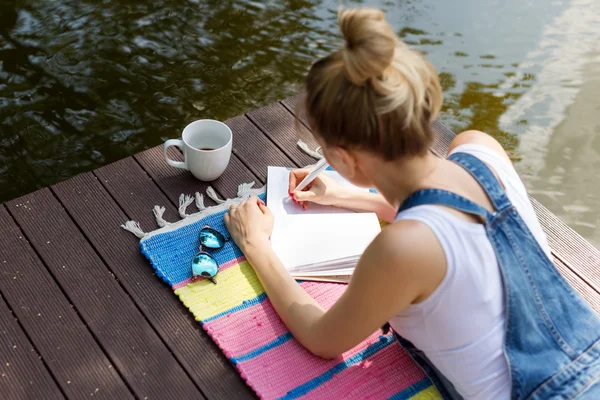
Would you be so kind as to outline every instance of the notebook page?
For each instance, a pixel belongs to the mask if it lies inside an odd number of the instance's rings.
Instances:
[[[271,240],[275,251],[289,270],[300,272],[302,266],[331,261],[335,264],[336,260],[348,257],[361,255],[370,243],[381,230],[377,218],[372,213],[335,213],[337,214],[275,215],[275,227]]]
[[[301,272],[303,266],[319,265],[321,271],[326,270],[326,263],[331,262],[333,271],[340,268],[347,272],[348,264],[341,262],[336,265],[336,261],[360,256],[375,237],[380,231],[379,221],[374,213],[358,213],[333,207],[311,204],[307,211],[290,200],[288,192],[289,170],[282,167],[269,167],[268,171],[267,194],[267,204],[275,218],[274,229],[271,239],[275,251],[281,259],[286,268],[292,271]],[[342,179],[340,175],[332,171],[325,171],[337,180]],[[345,180],[343,184],[353,186]]]

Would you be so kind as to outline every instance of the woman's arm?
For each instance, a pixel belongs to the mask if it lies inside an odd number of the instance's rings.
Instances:
[[[400,221],[380,234],[364,253],[359,262],[346,291],[327,312],[295,282],[273,251],[267,235],[256,234],[264,220],[262,216],[269,213],[268,209],[260,204],[257,208],[257,199],[253,198],[226,214],[225,220],[230,233],[255,270],[273,306],[294,337],[314,354],[327,358],[333,358],[352,348],[378,329],[387,321],[423,294],[422,282],[429,282],[420,275],[429,272],[436,261],[431,255],[431,247],[436,245],[435,238],[430,240],[422,235],[432,235],[425,226],[414,221]]]
[[[397,210],[390,205],[381,194],[376,194],[346,187],[323,174],[315,179],[304,191],[294,191],[298,183],[302,181],[309,172],[308,168],[290,171],[289,184],[290,193],[297,202],[312,202],[325,205],[329,205],[361,212],[375,212],[379,218],[387,222],[393,222],[396,215]]]
[[[345,208],[359,212],[373,212],[377,214],[378,218],[387,222],[393,222],[398,211],[390,205],[381,194],[355,190],[347,190],[340,195],[334,205],[338,207]]]

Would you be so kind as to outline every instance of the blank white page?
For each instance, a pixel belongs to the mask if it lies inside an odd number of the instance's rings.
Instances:
[[[335,260],[360,256],[375,237],[381,231],[377,216],[373,213],[359,213],[334,207],[311,204],[307,210],[292,202],[288,193],[289,169],[281,167],[268,167],[267,194],[267,205],[274,215],[275,220],[273,233],[271,239],[274,250],[289,271],[300,272],[305,265],[309,270],[311,264],[318,264],[326,262],[332,262],[332,269],[336,269]],[[336,171],[325,171],[326,174],[348,186],[363,190],[354,186],[342,178]]]

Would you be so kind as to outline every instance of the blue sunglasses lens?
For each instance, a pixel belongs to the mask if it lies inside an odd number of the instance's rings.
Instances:
[[[222,234],[212,229],[208,228],[205,228],[200,231],[199,235],[200,243],[203,246],[207,248],[216,249],[223,247],[226,241],[226,240]]]
[[[214,277],[217,273],[219,267],[217,261],[213,257],[206,253],[199,253],[192,259],[192,270],[194,276],[201,276],[207,278]]]

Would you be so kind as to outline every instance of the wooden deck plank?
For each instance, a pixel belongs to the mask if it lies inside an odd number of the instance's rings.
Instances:
[[[163,154],[162,146],[158,146],[147,150],[134,156],[136,160],[171,201],[171,203],[177,205],[180,194],[187,194],[192,195],[196,192],[205,193],[207,188],[211,185],[221,197],[237,197],[237,185],[241,183],[256,182],[260,182],[259,178],[250,171],[240,160],[236,155],[232,155],[229,165],[221,177],[212,182],[203,182],[196,179],[188,172],[184,170],[172,167],[166,164]],[[205,196],[205,205],[207,206],[216,204],[211,199]],[[196,208],[192,204],[189,209],[192,213]],[[182,157],[181,155],[173,154],[170,158]]]
[[[292,160],[288,157],[252,123],[252,121],[245,116],[241,115],[224,122],[232,129],[234,137],[233,142],[234,152],[243,163],[260,179],[261,183],[266,183],[267,171],[267,166],[295,166]]]
[[[579,293],[590,305],[599,315],[600,313],[600,293],[597,292],[577,275],[565,264],[559,259],[555,257],[552,257],[553,262],[559,271],[563,276]]]
[[[295,116],[286,108],[281,103],[277,102],[246,114],[265,134],[276,146],[299,166],[303,166],[310,165],[315,163],[315,159],[304,153],[297,145],[299,137],[312,148],[316,148],[318,145],[314,140],[308,129],[303,124],[297,124]]]
[[[172,375],[180,373],[177,361],[112,273],[96,253],[66,212],[49,190],[45,189],[8,203],[9,210],[63,290],[68,296],[77,311],[110,358],[114,366],[138,398],[161,398],[172,395],[183,396],[200,395],[199,391],[182,377]],[[174,389],[164,385],[165,380],[178,385]]]
[[[241,162],[237,156],[232,155],[229,165],[221,177],[209,184],[224,198],[233,198],[237,197],[238,187],[239,184],[244,183],[254,182],[258,188],[259,186],[260,179]],[[190,177],[192,180],[197,181],[194,177]]]
[[[435,121],[431,124],[435,134],[435,137],[433,147],[434,150],[439,156],[446,157],[449,147],[451,143],[455,136],[457,135],[439,121]]]
[[[152,325],[196,384],[200,387],[208,399],[224,399],[249,397],[250,391],[214,344],[173,293],[171,289],[155,275],[148,261],[141,255],[137,240],[134,236],[120,228],[120,224],[129,219],[141,220],[147,230],[155,227],[151,210],[155,204],[165,206],[169,215],[174,215],[175,208],[134,160],[130,158],[95,171],[100,179],[96,179],[92,173],[83,174],[54,187],[56,194],[99,253],[115,274]],[[111,194],[107,192],[103,184],[110,188]],[[179,369],[179,374],[188,376]],[[111,193],[119,203],[113,201]]]
[[[3,228],[1,233],[0,258],[2,265],[0,276],[0,291],[48,367],[60,388],[67,397],[76,399],[87,398],[91,396],[103,398],[125,398],[132,397],[129,390],[103,351],[27,241],[24,235],[14,222],[4,207],[0,207],[0,224]],[[24,207],[27,203],[19,205]]]
[[[305,108],[300,105],[300,101],[304,101],[303,93],[298,93],[298,94],[282,100],[280,102],[290,113],[299,118],[299,119],[307,128],[310,132],[310,125],[309,125]]]
[[[211,184],[197,180],[187,171],[169,166],[165,161],[163,153],[162,144],[144,151],[133,156],[136,161],[141,165],[144,170],[152,179],[162,192],[166,194],[172,204],[177,205],[180,194],[187,194],[192,195],[196,192],[204,193]],[[171,147],[168,151],[170,158],[182,161],[184,156]],[[216,204],[206,197],[205,202],[206,206]]]
[[[44,398],[51,399],[63,399],[64,396],[38,354],[2,297],[0,295],[0,392],[5,399],[40,399]]]
[[[597,291],[600,292],[600,251],[588,242],[565,223],[553,214],[546,208],[536,200],[530,196],[531,201],[546,235],[549,243],[551,247],[558,257]]]
[[[92,171],[99,180],[101,184],[130,218],[138,221],[144,231],[151,231],[158,228],[152,210],[155,205],[165,206],[164,219],[170,222],[181,220],[176,206],[172,205],[171,201],[132,157],[129,157]],[[184,194],[194,194],[189,189]],[[182,170],[182,174],[189,174]]]

